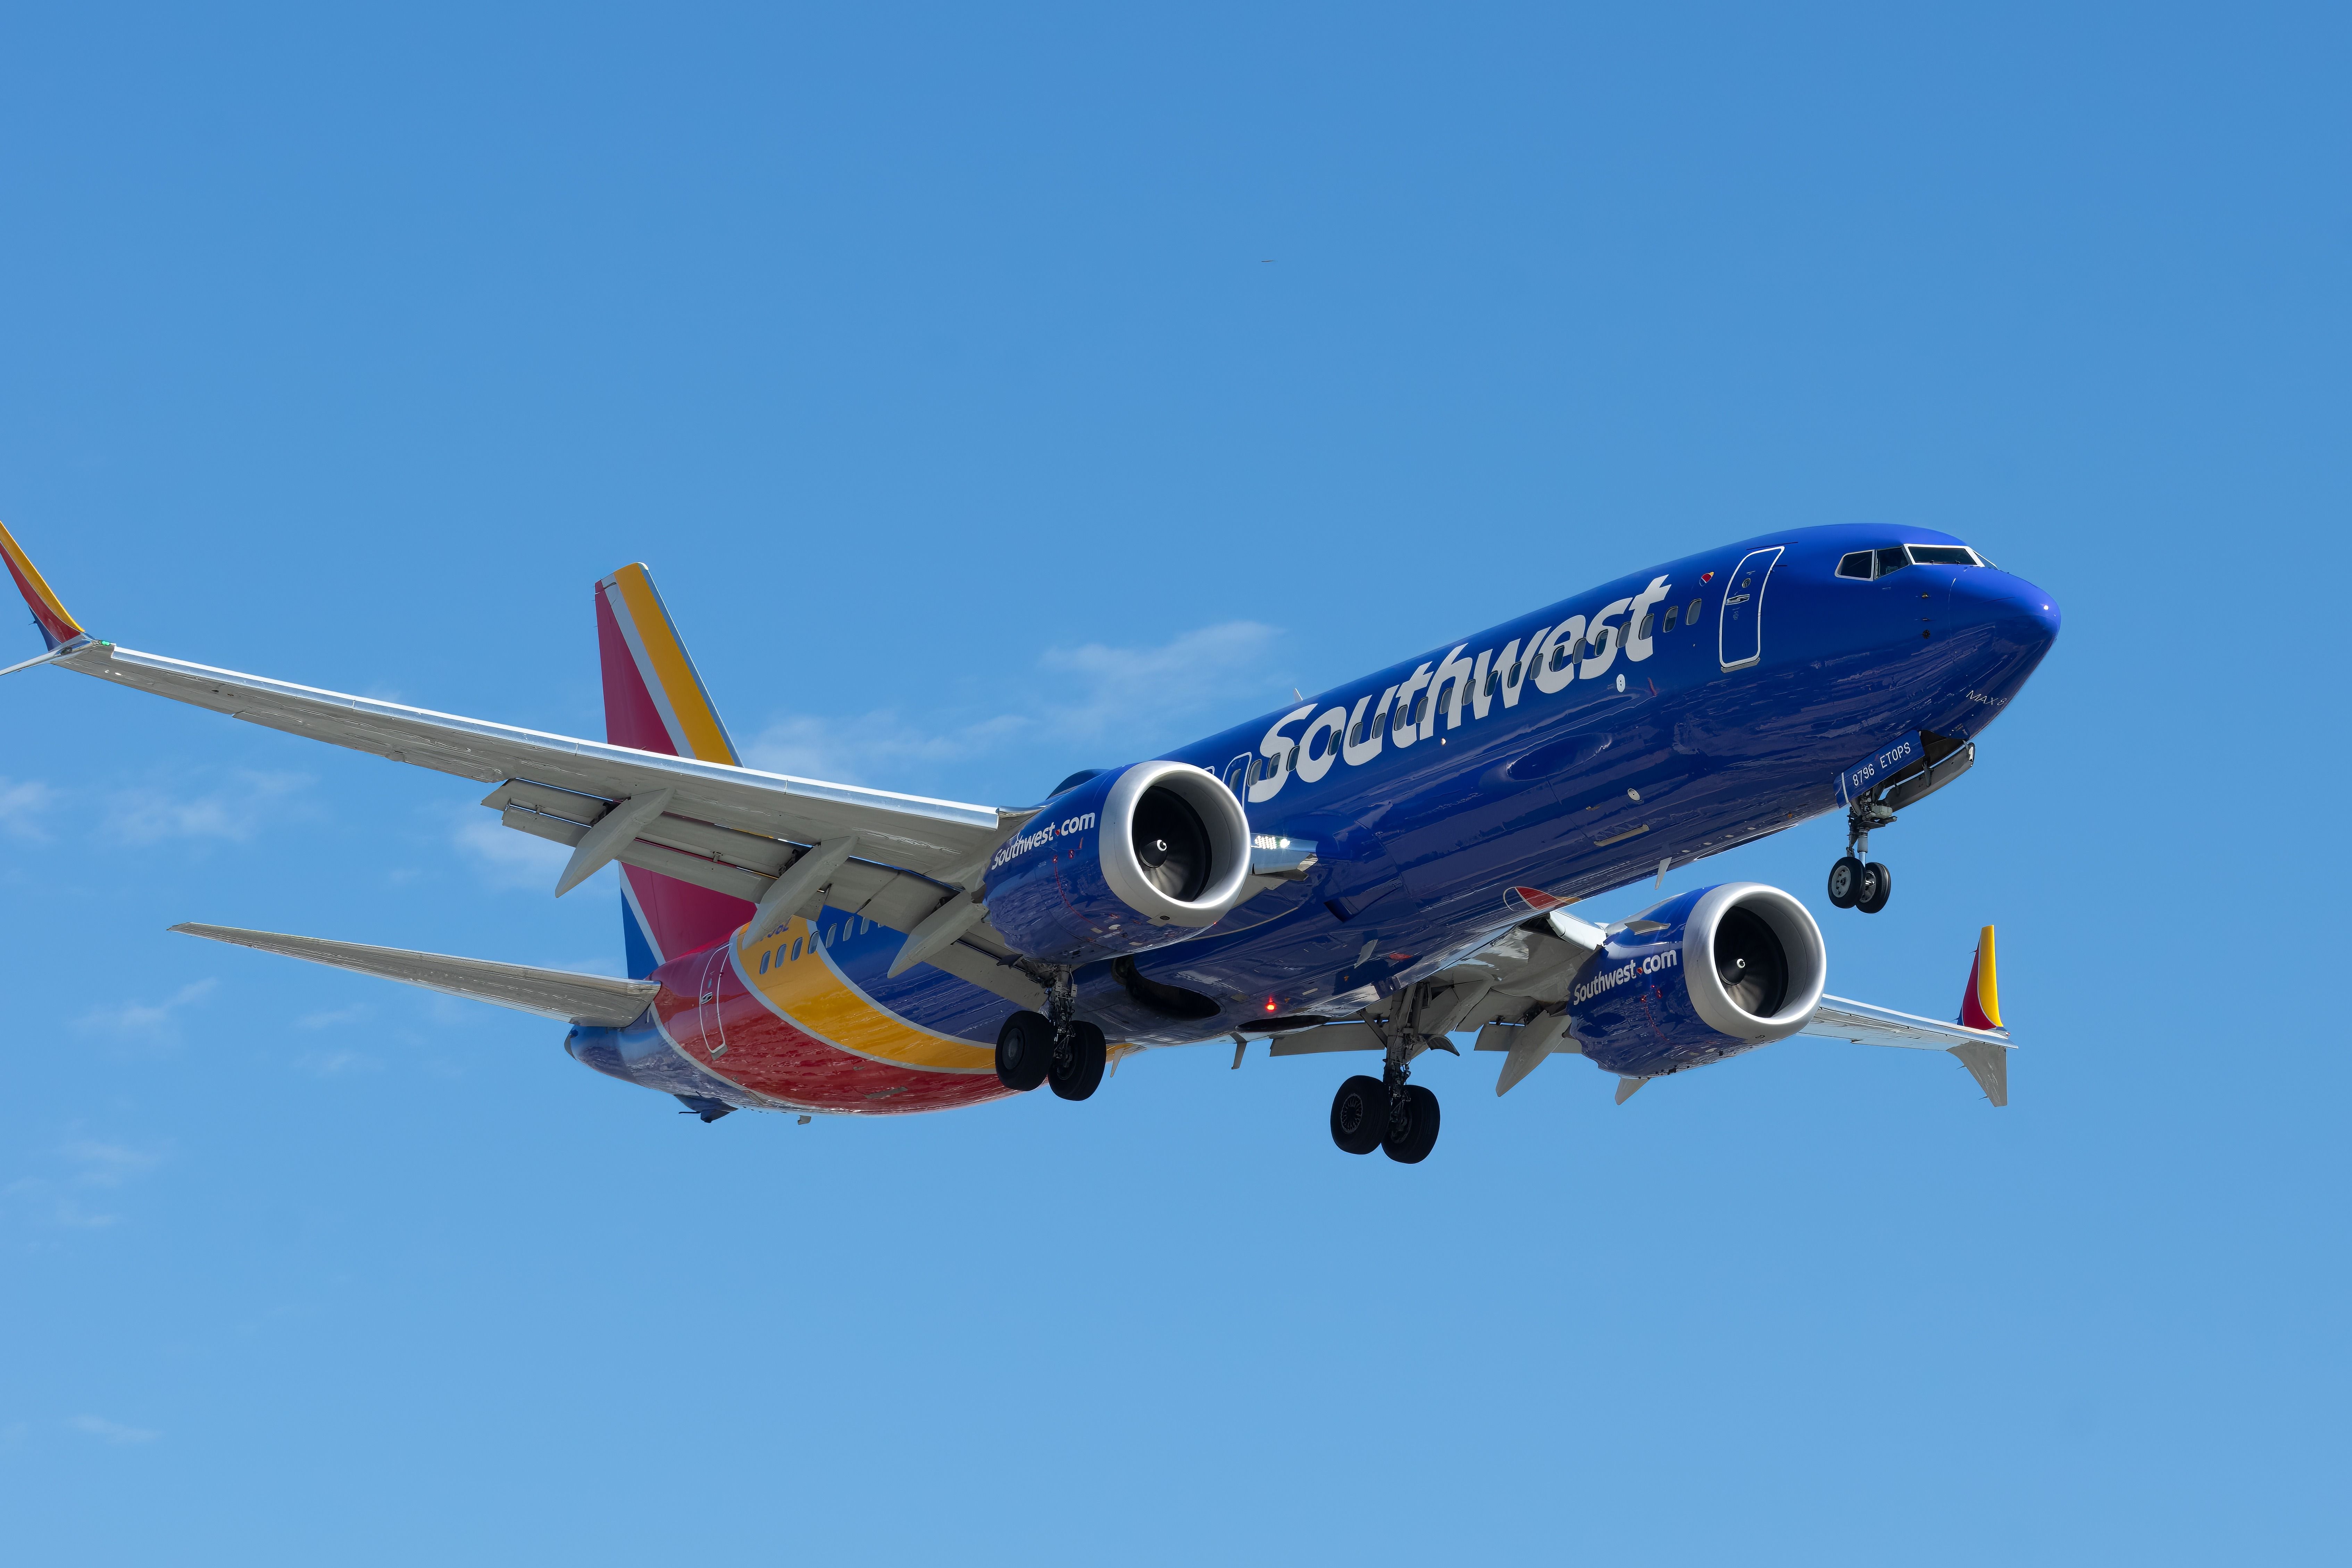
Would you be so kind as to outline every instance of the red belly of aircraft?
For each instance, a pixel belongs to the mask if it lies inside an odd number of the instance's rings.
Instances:
[[[744,1089],[813,1110],[854,1113],[914,1113],[982,1103],[1011,1094],[992,1073],[932,1071],[886,1062],[843,1049],[801,1028],[744,986],[725,946],[666,964],[655,975],[665,986],[653,1006],[667,1034],[698,1068]]]

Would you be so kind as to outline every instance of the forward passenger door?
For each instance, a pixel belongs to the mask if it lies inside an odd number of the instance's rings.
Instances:
[[[1773,547],[1750,552],[1741,560],[1726,583],[1718,620],[1719,664],[1726,672],[1759,663],[1761,652],[1761,613],[1768,580],[1785,547]]]

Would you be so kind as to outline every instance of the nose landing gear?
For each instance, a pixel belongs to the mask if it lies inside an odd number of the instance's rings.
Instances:
[[[1883,910],[1891,898],[1892,875],[1885,864],[1861,858],[1868,854],[1869,831],[1893,824],[1896,814],[1885,805],[1873,801],[1857,803],[1849,808],[1849,834],[1847,853],[1833,863],[1828,877],[1827,895],[1833,907],[1858,908],[1867,914]]]

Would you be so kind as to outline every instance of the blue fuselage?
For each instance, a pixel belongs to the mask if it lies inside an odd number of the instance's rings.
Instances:
[[[1439,968],[1551,898],[1572,901],[1623,886],[1835,809],[1840,772],[1893,737],[1921,730],[1956,741],[1974,738],[2014,696],[2053,641],[2061,617],[2045,592],[1990,565],[1907,565],[1870,579],[1837,576],[1839,561],[1885,545],[1960,543],[1931,531],[1843,524],[1753,539],[1632,574],[1167,754],[1220,773],[1244,795],[1255,834],[1314,842],[1318,860],[1306,879],[1255,896],[1200,937],[1136,956],[1140,977],[1218,1002],[1220,1016],[1182,1017],[1139,1001],[1133,980],[1099,963],[1079,971],[1080,1005],[1121,1037],[1154,1044],[1203,1038],[1272,1015],[1346,1015]]]

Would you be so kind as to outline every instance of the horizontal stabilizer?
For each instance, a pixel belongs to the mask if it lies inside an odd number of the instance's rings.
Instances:
[[[576,1024],[610,1027],[624,1026],[641,1016],[661,988],[656,984],[306,937],[184,922],[171,931],[341,968]]]

